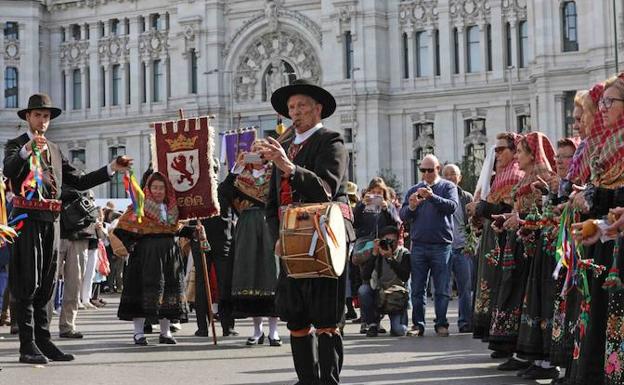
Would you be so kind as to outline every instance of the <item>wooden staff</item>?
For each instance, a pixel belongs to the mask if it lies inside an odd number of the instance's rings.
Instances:
[[[213,338],[213,344],[217,346],[217,341],[216,330],[214,320],[214,315],[212,309],[212,298],[206,258],[204,251],[201,246],[201,239],[200,241],[200,257],[202,264],[202,271],[204,279],[204,288],[206,293],[207,299],[207,304],[209,320],[211,327]],[[201,234],[205,234],[205,230],[200,220],[196,216],[194,219],[201,228]],[[183,109],[179,109],[178,112],[180,120],[184,120],[184,113]]]
[[[204,280],[204,288],[207,295],[209,323],[211,324],[211,328],[213,337],[213,344],[217,346],[217,340],[216,331],[213,312],[212,309],[212,298],[209,279],[206,257],[205,253],[201,246],[201,239],[200,242],[200,257],[202,265],[202,269]],[[205,230],[203,224],[195,217],[196,224],[201,227],[201,234],[205,234]]]

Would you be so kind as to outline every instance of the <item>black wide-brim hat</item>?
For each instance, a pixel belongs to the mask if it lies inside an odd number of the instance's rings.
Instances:
[[[50,118],[51,120],[57,117],[62,113],[61,109],[53,106],[50,98],[47,94],[39,93],[31,95],[28,102],[28,107],[17,112],[18,116],[23,120],[26,120],[26,113],[36,109],[48,109],[51,115]]]
[[[336,106],[336,102],[331,93],[319,86],[305,79],[296,79],[289,85],[281,87],[274,92],[271,97],[271,103],[276,112],[285,117],[290,118],[287,103],[289,98],[294,95],[305,95],[312,98],[322,105],[321,119],[324,119],[330,116],[335,112]]]

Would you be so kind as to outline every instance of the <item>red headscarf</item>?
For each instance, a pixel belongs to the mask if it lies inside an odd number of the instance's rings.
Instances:
[[[150,175],[145,185],[144,191],[145,195],[145,204],[144,211],[146,217],[155,221],[172,225],[177,224],[179,214],[176,199],[175,192],[171,183],[165,175],[159,172],[155,172]],[[163,221],[161,213],[161,205],[155,201],[150,190],[150,185],[156,180],[160,180],[164,182],[166,191],[166,195],[164,203],[166,206],[167,220]]]
[[[515,198],[518,212],[525,212],[529,210],[533,204],[541,204],[541,194],[533,192],[531,185],[533,182],[537,181],[539,177],[548,183],[551,179],[556,177],[554,156],[555,152],[553,147],[547,136],[540,132],[532,132],[525,135],[524,140],[534,158],[532,172],[526,173],[522,180],[515,186]]]
[[[490,191],[487,197],[487,201],[491,203],[499,203],[503,202],[511,205],[513,201],[512,198],[512,188],[524,177],[524,171],[520,170],[516,159],[515,158],[510,161],[510,163],[502,169],[497,169],[496,174],[491,186]],[[516,149],[523,136],[516,134],[512,134],[514,137],[514,142]]]

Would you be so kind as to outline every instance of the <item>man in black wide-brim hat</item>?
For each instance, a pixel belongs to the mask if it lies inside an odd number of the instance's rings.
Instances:
[[[4,175],[10,179],[15,192],[11,217],[26,214],[20,235],[11,246],[11,259],[9,264],[10,280],[9,284],[19,328],[20,350],[20,363],[45,364],[49,361],[70,361],[74,359],[73,355],[63,353],[51,340],[47,310],[47,304],[53,294],[58,254],[59,222],[61,185],[65,184],[78,190],[86,190],[108,181],[115,172],[126,172],[133,161],[123,156],[94,172],[84,175],[67,161],[56,144],[45,138],[50,121],[60,115],[62,111],[52,105],[50,98],[44,94],[34,94],[29,99],[27,108],[19,111],[18,116],[29,124],[27,132],[14,139],[8,141],[5,147],[4,166]],[[32,171],[30,159],[34,158],[40,165],[41,181],[34,189],[24,182],[32,179]]]
[[[276,90],[271,97],[272,106],[279,114],[292,119],[294,132],[282,142],[269,138],[261,153],[264,158],[274,162],[275,166],[267,204],[267,220],[273,236],[278,239],[279,214],[280,207],[293,203],[315,203],[333,201],[348,203],[346,192],[347,178],[347,154],[342,136],[337,132],[325,128],[321,120],[330,116],[336,110],[335,98],[326,90],[305,80],[296,80],[291,84]],[[276,295],[276,309],[282,320],[286,321],[291,334],[291,348],[299,385],[324,384],[338,384],[343,360],[343,347],[338,325],[344,314],[346,273],[337,279],[327,278],[304,278],[296,279],[288,277],[282,269]],[[279,244],[276,248],[276,255],[281,252]],[[311,332],[313,325],[316,333]]]

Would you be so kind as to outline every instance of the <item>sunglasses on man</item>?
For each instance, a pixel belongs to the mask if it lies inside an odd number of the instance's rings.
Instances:
[[[432,173],[436,170],[433,168],[419,168],[419,170],[422,174],[431,173]]]

